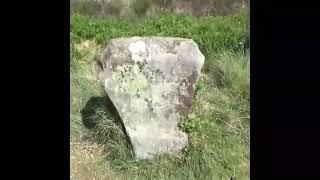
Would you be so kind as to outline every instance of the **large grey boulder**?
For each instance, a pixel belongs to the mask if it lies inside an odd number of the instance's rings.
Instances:
[[[102,68],[99,73],[99,77],[102,82],[109,97],[115,106],[122,120],[128,135],[131,141],[136,160],[152,158],[155,155],[165,153],[174,154],[178,152],[188,144],[188,136],[178,128],[178,125],[181,115],[190,111],[194,94],[196,81],[204,63],[205,57],[200,51],[197,44],[193,40],[189,39],[169,37],[133,37],[131,38],[121,38],[112,40],[102,54],[99,61]]]

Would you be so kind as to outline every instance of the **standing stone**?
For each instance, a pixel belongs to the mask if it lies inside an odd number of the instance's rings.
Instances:
[[[100,64],[103,68],[99,73],[99,77],[104,86],[109,97],[115,106],[124,124],[127,133],[130,138],[136,159],[138,160],[151,158],[155,155],[165,153],[173,154],[178,152],[188,144],[188,136],[178,128],[178,125],[181,115],[190,111],[194,94],[196,81],[204,63],[205,58],[194,41],[190,39],[167,37],[133,37],[131,38],[123,38],[113,39],[100,57]]]

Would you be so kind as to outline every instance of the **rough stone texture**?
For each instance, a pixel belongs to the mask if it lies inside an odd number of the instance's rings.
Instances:
[[[152,158],[153,155],[164,153],[176,153],[187,145],[188,141],[188,136],[178,128],[178,124],[181,114],[190,111],[195,88],[196,81],[203,65],[205,58],[194,41],[189,39],[166,37],[134,37],[130,38],[125,38],[113,39],[101,55],[100,60],[101,70],[99,74],[99,79],[103,82],[105,89],[118,111],[132,144],[136,160]]]

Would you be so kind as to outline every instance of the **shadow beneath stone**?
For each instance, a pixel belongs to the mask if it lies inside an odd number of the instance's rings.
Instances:
[[[103,96],[105,97],[91,97],[87,103],[86,104],[84,108],[80,111],[83,123],[85,127],[89,129],[93,129],[102,119],[103,118],[99,118],[99,112],[103,112],[103,113],[112,115],[116,119],[116,123],[118,124],[120,123],[117,121],[121,121],[120,117],[116,109],[111,101],[108,96]]]
[[[91,97],[86,104],[84,108],[80,111],[82,119],[83,125],[90,130],[94,132],[95,131],[99,131],[99,128],[95,128],[100,124],[103,124],[102,120],[103,121],[104,121],[106,116],[107,116],[111,117],[112,121],[112,123],[121,128],[126,137],[126,141],[128,142],[129,146],[131,146],[131,142],[129,137],[126,132],[125,127],[118,112],[116,108],[108,96],[106,95],[107,96],[99,97]],[[96,133],[92,133],[95,135],[101,135],[101,131]],[[94,139],[99,139],[102,137],[94,137]],[[107,132],[102,132],[105,133],[109,133]]]

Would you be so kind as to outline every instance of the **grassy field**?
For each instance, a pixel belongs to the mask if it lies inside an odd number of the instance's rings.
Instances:
[[[240,13],[232,16],[205,16],[196,18],[191,16],[177,16],[169,14],[162,14],[158,16],[134,21],[120,20],[115,18],[101,19],[72,14],[71,19],[71,55],[70,70],[71,78],[71,179],[188,179],[249,179],[250,105],[250,60],[248,42],[249,17],[247,13]],[[115,109],[97,78],[94,59],[97,54],[103,49],[110,39],[120,37],[129,37],[131,36],[174,36],[191,38],[197,42],[206,59],[196,90],[196,94],[194,98],[193,111],[181,121],[180,127],[189,134],[189,147],[178,156],[160,156],[153,159],[135,162],[124,132],[119,122],[120,120]]]
[[[91,15],[97,17],[105,17],[114,16],[118,17],[147,16],[151,16],[156,15],[164,10],[173,13],[179,13],[197,15],[205,15],[211,13],[222,15],[228,15],[233,14],[239,11],[244,9],[248,9],[249,5],[249,0],[70,0],[71,11],[81,13],[79,14]]]

